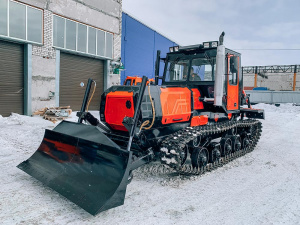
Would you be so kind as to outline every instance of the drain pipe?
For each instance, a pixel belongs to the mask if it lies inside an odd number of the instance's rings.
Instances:
[[[214,105],[217,106],[221,106],[223,105],[222,102],[224,88],[225,68],[225,46],[223,45],[223,41],[225,33],[226,32],[222,32],[219,39],[219,44],[217,48],[216,65],[216,70],[214,88]]]

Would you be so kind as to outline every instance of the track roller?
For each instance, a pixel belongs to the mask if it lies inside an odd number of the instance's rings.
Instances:
[[[232,142],[230,138],[228,137],[224,137],[226,138],[222,138],[220,143],[221,145],[221,156],[223,157],[230,154],[232,151]]]
[[[240,150],[242,146],[242,144],[241,139],[239,135],[235,135],[231,137],[232,145],[232,151],[235,152]]]
[[[242,148],[245,149],[250,145],[251,135],[250,134],[245,132],[245,133],[242,134],[242,138],[241,138],[242,140],[241,145],[242,143]]]
[[[219,143],[213,142],[208,146],[209,154],[209,162],[212,163],[213,163],[219,160],[221,156],[220,145]]]
[[[195,168],[200,168],[205,167],[208,163],[208,150],[204,147],[196,147],[198,148],[194,148],[193,153],[192,151],[191,158],[192,166]]]

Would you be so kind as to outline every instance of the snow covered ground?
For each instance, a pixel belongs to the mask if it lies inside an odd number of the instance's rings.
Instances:
[[[30,157],[38,147],[43,137],[45,127],[52,130],[55,125],[38,117],[28,117],[15,114],[7,118],[0,117],[0,218],[1,224],[142,224],[284,224],[300,224],[300,106],[293,106],[289,104],[278,106],[259,104],[254,108],[263,108],[266,112],[266,118],[263,122],[263,130],[261,139],[254,152],[236,160],[217,170],[200,177],[187,178],[147,175],[136,172],[134,179],[128,186],[124,205],[99,214],[94,217],[89,214],[16,167],[21,162]]]

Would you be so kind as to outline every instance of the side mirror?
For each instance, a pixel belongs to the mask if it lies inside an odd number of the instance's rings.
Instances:
[[[239,64],[238,57],[236,56],[234,56],[230,58],[230,69],[231,73],[238,73],[238,66],[239,68],[238,62]]]

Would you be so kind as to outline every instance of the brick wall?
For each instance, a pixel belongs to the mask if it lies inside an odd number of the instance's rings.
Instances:
[[[119,33],[115,35],[114,36],[114,60],[118,60],[121,59],[121,38],[122,22],[122,7],[120,7],[119,12]],[[122,0],[118,0],[116,1],[122,5]]]
[[[51,46],[53,45],[52,34],[52,25],[53,13],[48,10],[44,10],[44,40],[43,46],[33,46],[32,54],[38,56],[44,57],[52,59],[55,59],[55,49]]]
[[[55,97],[49,97],[49,92],[55,92],[56,66],[56,50],[52,46],[53,41],[52,38],[52,22],[53,14],[48,10],[44,10],[44,33],[43,46],[33,46],[32,51],[32,112],[33,112],[44,107],[51,107],[55,106]]]

